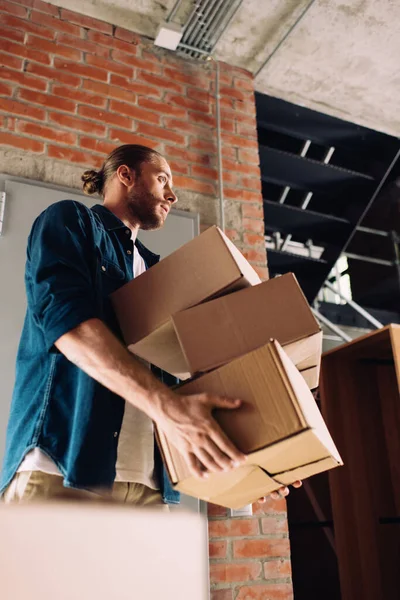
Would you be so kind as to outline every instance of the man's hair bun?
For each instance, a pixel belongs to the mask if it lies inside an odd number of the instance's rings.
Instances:
[[[102,171],[88,170],[83,173],[81,178],[83,185],[83,190],[85,194],[91,195],[97,193],[101,194],[103,190],[103,186],[104,182]]]

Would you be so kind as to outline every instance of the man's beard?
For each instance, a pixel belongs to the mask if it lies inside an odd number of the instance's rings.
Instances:
[[[148,191],[143,189],[132,190],[128,200],[128,206],[130,211],[136,222],[138,222],[141,230],[156,230],[163,226],[165,218],[160,210],[160,206],[161,200],[159,199]]]

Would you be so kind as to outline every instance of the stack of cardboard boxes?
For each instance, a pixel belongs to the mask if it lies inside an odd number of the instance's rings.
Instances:
[[[228,238],[216,226],[211,228],[117,291],[112,298],[127,346],[137,356],[186,381],[177,388],[177,392],[186,395],[205,392],[241,399],[242,405],[235,411],[215,410],[215,418],[229,437],[248,458],[244,465],[228,472],[210,475],[206,480],[193,478],[179,453],[159,430],[158,437],[160,446],[171,480],[179,491],[231,508],[242,506],[285,485],[342,464],[339,456],[310,390],[318,386],[322,339],[322,333],[294,276],[289,274],[262,283],[254,270]]]

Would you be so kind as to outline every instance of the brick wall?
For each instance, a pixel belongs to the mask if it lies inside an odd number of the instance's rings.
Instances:
[[[80,188],[80,177],[84,168],[100,166],[106,153],[119,144],[140,142],[158,149],[170,162],[179,198],[178,208],[195,211],[200,214],[202,228],[218,222],[217,171],[215,116],[215,64],[181,59],[176,54],[155,48],[152,42],[129,31],[37,0],[0,1],[0,168],[2,172],[73,188]],[[257,515],[250,519],[231,519],[214,507],[210,507],[211,571],[214,600],[253,599],[288,600],[291,595],[285,503],[269,501],[265,507],[257,507]],[[250,73],[221,63],[221,104],[226,232],[263,277],[267,276],[263,232],[264,228],[252,77]]]
[[[208,508],[209,519],[211,600],[289,600],[293,598],[291,579],[290,548],[287,522],[286,503],[284,499],[275,501],[270,498],[263,504],[259,503],[253,505],[253,516],[228,518],[226,509],[210,504]]]

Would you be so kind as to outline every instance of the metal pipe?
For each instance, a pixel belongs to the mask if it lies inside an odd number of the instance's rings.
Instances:
[[[192,52],[196,52],[200,54],[200,55],[209,56],[210,56],[210,52],[196,48],[185,43],[180,42],[178,48],[181,49],[187,50]]]
[[[191,23],[186,24],[182,41],[190,45],[190,41],[191,35],[193,31],[198,25],[199,20],[202,16],[202,7],[199,1],[195,6],[193,13],[192,11],[193,18],[192,16]]]
[[[197,18],[194,25],[185,37],[185,43],[190,44],[188,45],[193,45],[193,41],[195,37],[196,37],[198,33],[206,23],[205,19],[206,11],[212,3],[220,0],[204,0],[200,7],[200,9],[196,11]]]
[[[343,253],[347,258],[364,261],[364,262],[368,262],[373,264],[377,264],[385,266],[390,266],[390,267],[394,266],[394,262],[393,261],[389,261],[382,259],[374,258],[347,252]]]
[[[204,37],[207,38],[211,27],[216,14],[220,11],[224,4],[224,0],[214,0],[214,3],[210,3],[208,7],[207,11],[205,11],[204,18],[206,22],[206,28],[198,30],[192,42],[192,44],[204,49],[201,42],[205,43]]]
[[[175,4],[173,7],[166,20],[168,22],[172,21],[174,18],[181,5],[183,0],[176,0]]]
[[[218,187],[220,203],[220,227],[222,231],[225,231],[225,221],[224,198],[223,176],[222,153],[221,125],[220,106],[220,69],[219,62],[216,61],[215,95],[216,105],[216,121],[217,143],[218,176]]]
[[[242,4],[244,0],[238,0],[236,4],[233,8],[229,17],[222,25],[213,32],[213,40],[210,39],[210,44],[211,46],[210,51],[213,51],[217,43],[224,33],[227,27],[234,17]],[[211,34],[209,37],[211,38]]]
[[[206,32],[207,43],[214,34],[223,24],[226,20],[229,20],[229,16],[230,6],[225,6],[226,2],[219,3],[219,4],[212,14],[209,21],[209,26]]]
[[[254,75],[254,78],[256,78],[283,44],[304,17],[315,1],[316,0],[311,0],[310,2],[296,20],[294,24],[290,27],[288,31],[280,41],[278,44],[270,54],[265,60],[257,71]]]
[[[376,319],[367,311],[363,308],[357,303],[351,299],[347,298],[341,291],[335,288],[332,284],[325,280],[325,286],[336,294],[346,302],[350,306],[357,312],[367,320],[378,329],[382,328],[383,324]]]
[[[317,309],[313,308],[311,308],[312,311],[319,321],[322,323],[337,335],[343,340],[346,342],[349,342],[353,339],[349,336],[347,334],[334,324],[326,317],[320,313]]]
[[[368,227],[358,226],[357,229],[357,231],[376,235],[384,237],[389,237],[390,235],[390,233],[386,231],[369,228]]]

